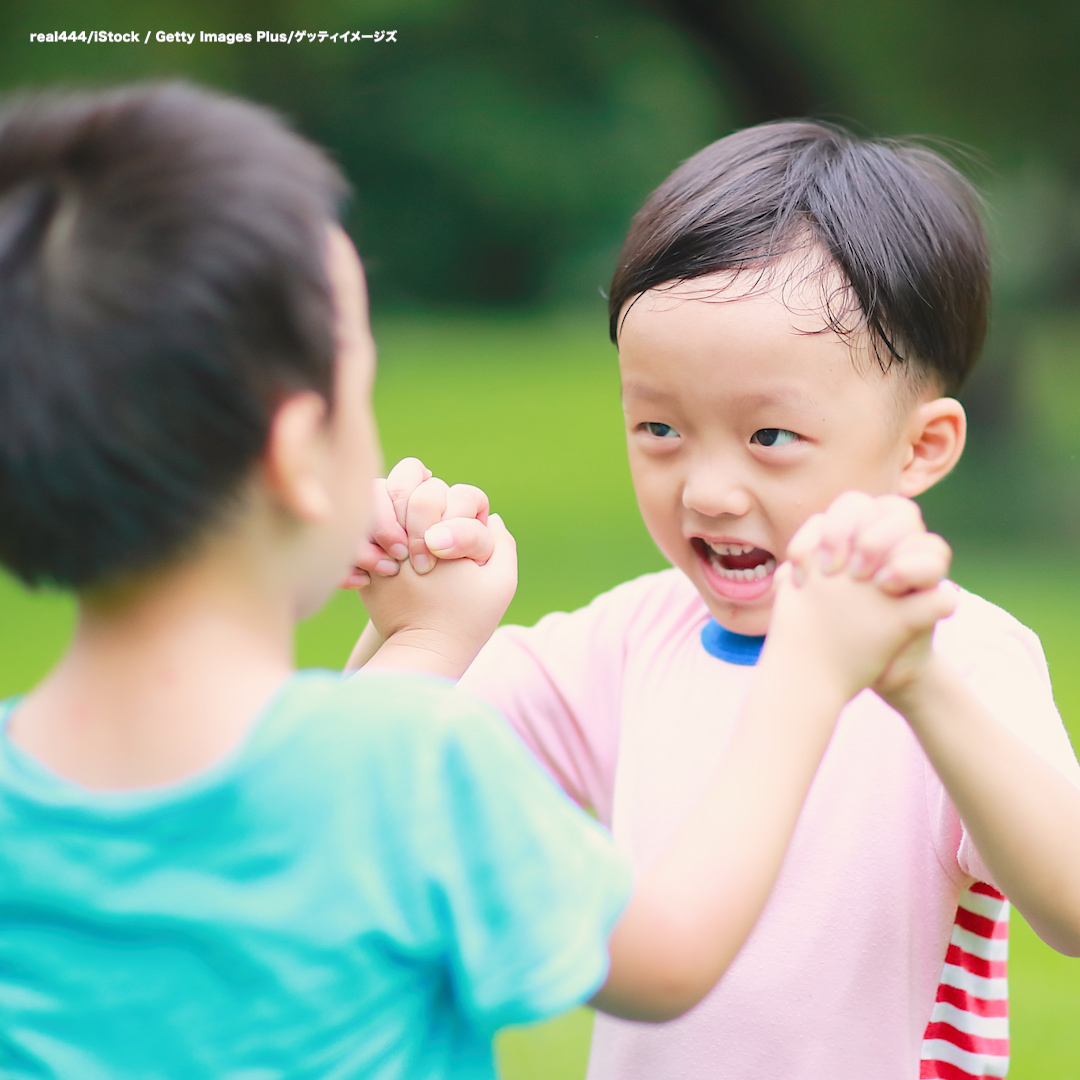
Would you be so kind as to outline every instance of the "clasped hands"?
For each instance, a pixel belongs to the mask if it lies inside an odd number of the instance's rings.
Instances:
[[[952,613],[956,590],[944,582],[952,554],[944,540],[926,531],[917,504],[901,496],[849,492],[839,495],[825,511],[811,516],[791,539],[776,579],[776,596],[770,630],[797,633],[816,648],[833,650],[825,659],[845,667],[852,692],[869,684],[886,698],[915,678],[929,653],[931,632],[937,619]],[[372,533],[356,554],[355,566],[342,586],[359,590],[379,637],[369,634],[368,654],[391,637],[435,646],[448,657],[445,674],[460,674],[497,626],[516,589],[516,544],[480,488],[469,485],[447,485],[415,458],[405,458],[374,486]],[[368,658],[354,655],[354,665]]]

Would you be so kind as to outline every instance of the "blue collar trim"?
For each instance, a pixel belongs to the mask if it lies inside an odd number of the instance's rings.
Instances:
[[[724,628],[713,618],[701,630],[701,642],[706,651],[713,656],[730,663],[743,666],[754,666],[758,662],[765,640],[765,636],[751,636],[735,633]]]

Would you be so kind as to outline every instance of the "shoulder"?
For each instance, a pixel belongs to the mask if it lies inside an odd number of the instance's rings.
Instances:
[[[954,614],[941,622],[935,635],[935,644],[943,650],[958,657],[979,652],[987,648],[1011,643],[1029,653],[1042,657],[1042,648],[1037,634],[1001,607],[957,585],[958,602]]]
[[[1050,679],[1044,652],[1037,634],[1005,610],[982,597],[956,586],[958,597],[957,608],[953,615],[939,623],[934,636],[935,647],[972,685],[983,684],[1000,688],[1007,684],[1049,693]]]
[[[494,743],[496,755],[505,739],[504,726],[491,708],[475,698],[459,691],[450,682],[422,675],[386,672],[360,673],[347,678],[330,672],[304,672],[295,677],[259,740],[306,760],[323,759],[331,772],[335,768],[416,772],[434,769],[452,747],[465,745],[483,748]]]

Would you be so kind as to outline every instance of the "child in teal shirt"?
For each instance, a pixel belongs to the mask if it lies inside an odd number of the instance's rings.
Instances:
[[[719,979],[759,913],[840,708],[951,608],[943,549],[906,524],[905,564],[915,590],[899,597],[842,573],[782,586],[767,647],[726,767],[656,867],[636,880],[606,834],[563,796],[488,708],[438,680],[392,672],[405,667],[456,678],[497,624],[516,584],[513,542],[497,518],[486,524],[494,554],[482,566],[467,560],[396,580],[385,644],[357,678],[293,670],[293,628],[341,582],[370,523],[370,482],[379,459],[369,401],[374,362],[360,261],[335,220],[344,182],[326,158],[261,109],[181,85],[149,85],[105,93],[21,98],[0,113],[0,561],[29,585],[55,584],[75,591],[80,614],[69,649],[43,682],[0,714],[0,1069],[6,1077],[491,1078],[491,1036],[500,1026],[544,1018],[587,1000],[618,1016],[661,1021],[687,1010]]]

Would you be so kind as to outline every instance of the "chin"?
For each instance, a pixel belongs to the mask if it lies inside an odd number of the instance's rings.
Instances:
[[[721,603],[714,599],[706,602],[712,615],[721,626],[734,633],[750,636],[761,636],[766,635],[771,615],[771,604],[766,608],[757,607],[749,609],[732,603]]]

